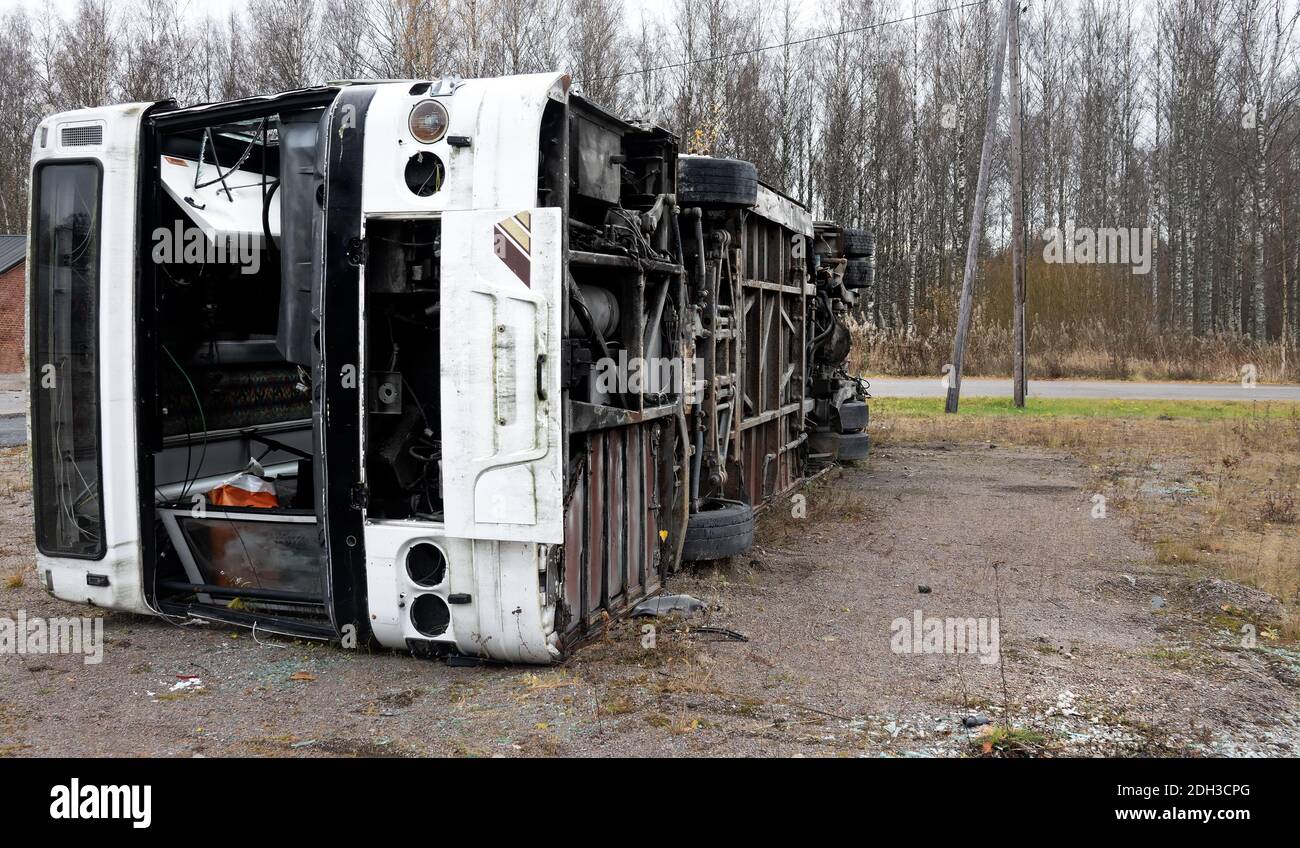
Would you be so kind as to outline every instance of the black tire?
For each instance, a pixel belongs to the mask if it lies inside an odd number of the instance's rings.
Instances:
[[[838,420],[838,431],[842,434],[859,433],[867,428],[869,421],[869,411],[866,403],[859,401],[844,401],[834,410],[833,414]]]
[[[842,463],[866,459],[869,454],[870,438],[866,432],[848,433],[816,432],[810,435],[809,444],[814,454],[827,454],[837,462]]]
[[[677,199],[680,207],[694,206],[720,208],[751,207],[757,202],[758,177],[756,167],[752,162],[741,160],[691,156],[685,156],[678,159],[678,180]]]
[[[841,463],[862,460],[868,458],[870,447],[870,437],[866,432],[837,434],[839,439],[839,451],[836,460]]]
[[[856,290],[870,288],[874,281],[875,266],[873,259],[862,259],[849,259],[844,270],[843,283],[846,288]]]
[[[869,257],[874,255],[874,235],[870,230],[851,228],[841,228],[841,249],[844,256],[849,257]]]
[[[748,504],[720,499],[706,501],[703,510],[690,515],[682,556],[684,561],[696,561],[720,559],[743,553],[754,544],[754,512]]]

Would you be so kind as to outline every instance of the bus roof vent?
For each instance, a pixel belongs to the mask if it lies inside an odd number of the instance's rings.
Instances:
[[[103,124],[93,124],[91,125],[67,126],[60,128],[60,143],[62,147],[100,146],[103,142]]]

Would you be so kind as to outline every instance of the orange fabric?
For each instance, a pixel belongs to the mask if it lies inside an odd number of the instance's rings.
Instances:
[[[230,484],[223,484],[209,491],[208,497],[211,504],[215,506],[227,506],[261,508],[279,508],[278,498],[273,491],[261,492],[251,492]]]

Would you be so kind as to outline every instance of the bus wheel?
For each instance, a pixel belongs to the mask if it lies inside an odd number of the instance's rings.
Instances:
[[[843,283],[846,288],[857,290],[869,288],[873,285],[875,270],[872,259],[860,258],[852,258],[847,261],[843,277]]]
[[[691,514],[683,550],[682,559],[689,561],[721,559],[743,553],[752,546],[754,539],[754,513],[750,506],[741,502],[719,499],[707,500],[699,512]]]
[[[843,434],[856,433],[863,431],[868,426],[869,416],[867,403],[860,401],[844,401],[834,410],[834,414],[838,419],[839,432]]]
[[[758,180],[756,166],[748,161],[732,159],[717,159],[709,157],[681,157],[678,163],[678,204],[682,207],[695,206],[721,208],[750,207],[756,203]]]
[[[839,448],[837,458],[838,462],[846,462],[866,459],[869,453],[870,445],[870,436],[864,432],[857,433],[850,433],[838,434]]]
[[[844,256],[852,258],[857,257],[868,257],[873,255],[875,246],[874,234],[870,230],[851,228],[842,228],[841,233],[841,245]]]

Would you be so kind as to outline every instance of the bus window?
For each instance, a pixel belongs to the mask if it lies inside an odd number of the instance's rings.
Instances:
[[[32,235],[30,357],[36,543],[46,555],[97,559],[104,554],[98,434],[98,318],[100,203],[100,168],[93,162],[42,164],[35,174],[34,226]]]

